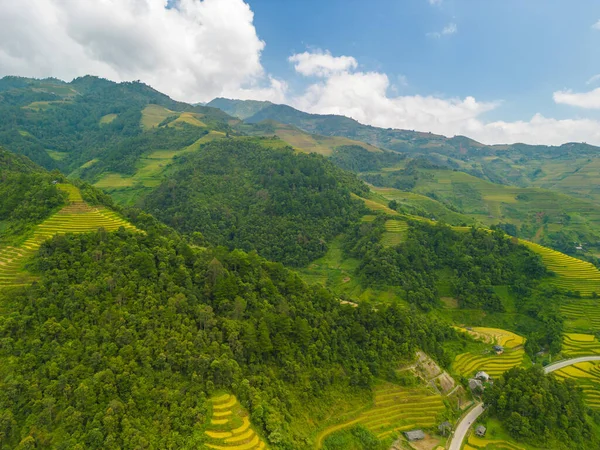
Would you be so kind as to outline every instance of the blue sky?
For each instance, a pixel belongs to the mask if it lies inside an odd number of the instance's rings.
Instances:
[[[209,101],[216,97],[269,100],[313,113],[345,115],[374,126],[429,131],[449,136],[463,134],[486,143],[519,142],[549,144],[586,141],[600,146],[600,0],[152,0],[65,1],[61,0],[0,0],[0,74],[65,79],[91,74],[117,81],[140,80],[176,99],[193,103]]]
[[[263,53],[263,65],[272,73],[288,80],[292,88],[300,89],[307,83],[306,79],[294,76],[294,70],[287,61],[288,55],[316,48],[329,50],[333,55],[350,55],[356,58],[362,70],[385,72],[393,83],[400,77],[406,77],[407,86],[396,81],[399,93],[458,97],[473,96],[482,101],[503,101],[502,106],[484,115],[491,120],[526,120],[539,112],[558,118],[573,117],[574,110],[571,106],[555,104],[551,93],[563,89],[585,90],[587,80],[600,72],[600,33],[591,26],[600,19],[600,2],[588,0],[567,1],[545,0],[445,0],[432,4],[426,0],[326,0],[249,0],[258,34],[267,44]],[[427,34],[440,31],[449,24],[456,24],[456,33],[435,38]],[[599,117],[598,112],[594,111],[585,115]]]

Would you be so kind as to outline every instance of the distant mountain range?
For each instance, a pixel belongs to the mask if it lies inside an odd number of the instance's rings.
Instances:
[[[247,123],[259,123],[266,120],[272,120],[297,127],[307,132],[327,136],[341,136],[365,142],[377,147],[398,152],[419,153],[438,153],[450,156],[463,157],[467,155],[479,156],[484,155],[505,154],[516,151],[522,154],[542,154],[549,155],[575,151],[579,154],[600,154],[600,148],[582,143],[569,143],[558,146],[530,145],[520,143],[508,145],[486,145],[464,136],[447,137],[427,132],[376,127],[362,124],[355,120],[344,116],[312,114],[301,111],[286,105],[272,103],[267,101],[239,100],[217,98],[206,104],[206,106],[220,109],[230,115],[243,120]]]

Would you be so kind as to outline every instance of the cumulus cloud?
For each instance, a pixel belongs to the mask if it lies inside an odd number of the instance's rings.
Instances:
[[[218,95],[246,94],[276,100],[283,100],[285,84],[265,75],[260,59],[265,43],[259,39],[253,23],[253,12],[243,0],[177,0],[168,7],[168,0],[107,0],[91,2],[55,0],[0,0],[0,71],[0,75],[17,75],[39,77],[51,76],[67,79],[87,74],[93,74],[119,81],[139,79],[180,100],[195,101],[209,100]]]
[[[593,29],[600,30],[600,20],[597,20],[599,21],[595,23],[592,27]]]
[[[366,72],[350,70],[334,73],[311,85],[299,95],[288,99],[292,106],[305,111],[322,114],[337,114],[351,117],[362,123],[380,127],[427,131],[450,136],[460,134],[468,136],[488,144],[522,142],[534,144],[556,145],[571,141],[586,141],[591,143],[600,144],[600,122],[586,119],[558,120],[537,114],[527,121],[508,122],[502,121],[489,122],[484,120],[483,114],[500,107],[501,101],[481,102],[470,96],[463,98],[443,98],[432,96],[410,95],[394,95],[389,78],[386,74],[378,72]]]
[[[582,93],[575,93],[569,90],[554,92],[553,97],[556,103],[569,105],[589,109],[600,109],[600,88],[597,88],[591,91]]]
[[[294,64],[296,71],[306,76],[312,76],[325,77],[330,76],[336,73],[344,72],[356,68],[358,64],[355,58],[348,56],[342,56],[336,57],[332,56],[330,52],[325,52],[318,50],[314,52],[306,52],[290,56],[288,60]]]
[[[451,23],[447,25],[440,31],[427,33],[427,36],[435,38],[440,38],[445,36],[449,36],[457,33],[458,32],[458,28],[456,24],[455,23]]]

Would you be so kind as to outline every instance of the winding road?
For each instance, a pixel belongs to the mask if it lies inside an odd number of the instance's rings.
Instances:
[[[460,450],[464,439],[470,427],[484,411],[483,403],[478,403],[463,417],[457,425],[450,442],[449,450]],[[596,361],[600,361],[600,355],[596,355],[592,356],[586,356],[574,358],[557,362],[544,367],[544,372],[549,373],[571,365],[583,362]]]

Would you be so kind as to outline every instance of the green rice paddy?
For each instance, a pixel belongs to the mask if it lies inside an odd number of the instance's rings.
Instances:
[[[382,237],[381,243],[385,246],[396,246],[403,242],[406,238],[408,231],[408,226],[407,222],[400,220],[388,220],[385,224],[385,231]]]
[[[521,243],[540,255],[547,268],[557,275],[551,282],[558,287],[568,291],[578,292],[583,296],[590,297],[594,292],[600,294],[600,271],[593,264],[567,255],[551,249],[528,241],[520,240]]]
[[[320,433],[317,438],[317,447],[319,448],[326,437],[335,432],[359,424],[365,427],[382,439],[397,433],[415,428],[425,428],[435,426],[438,422],[438,415],[445,410],[444,397],[425,388],[405,388],[389,383],[381,383],[374,388],[374,402],[372,407],[362,412],[352,419],[347,421],[327,428]]]
[[[580,385],[583,390],[586,402],[591,408],[600,409],[600,361],[595,361],[591,362],[584,362],[572,365],[553,372],[553,375],[560,379],[565,379],[569,378],[575,380],[579,386]]]
[[[565,319],[565,327],[567,331],[596,332],[600,331],[600,300],[579,299],[581,300],[572,300],[563,304],[560,308],[560,310]]]
[[[562,352],[565,357],[570,358],[581,356],[600,355],[600,344],[594,335],[589,334],[567,333],[563,336],[563,343]]]

